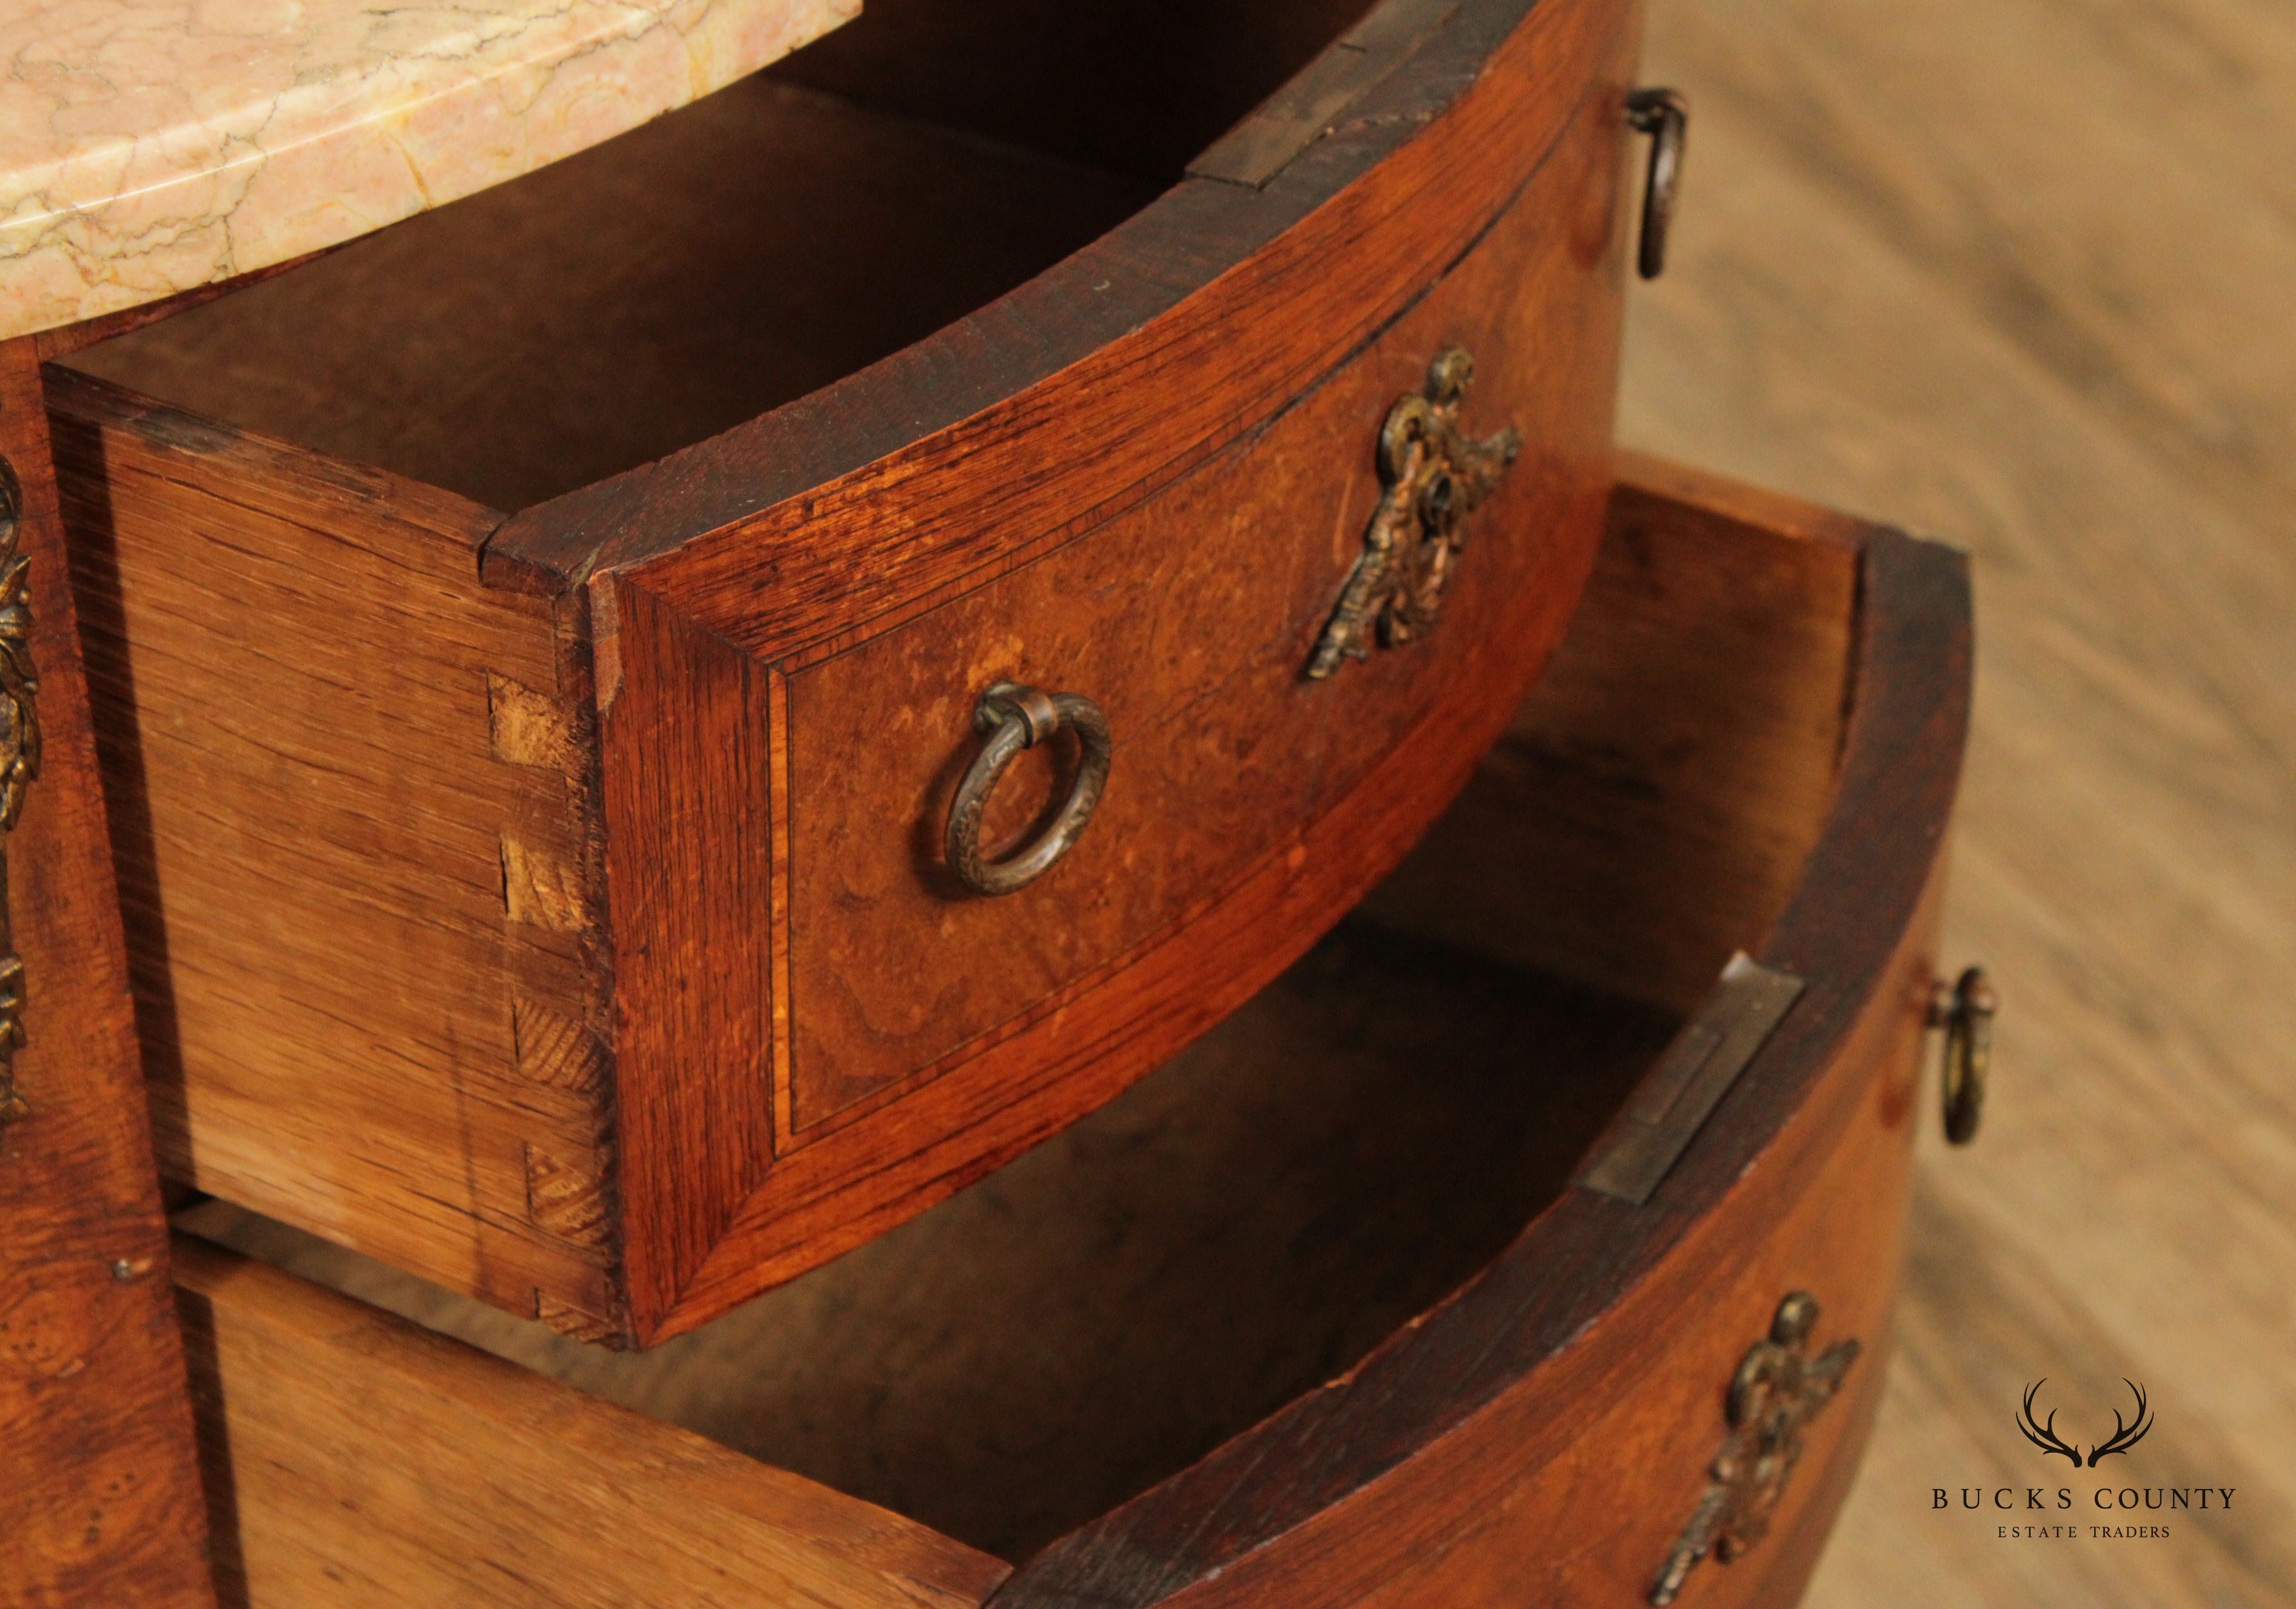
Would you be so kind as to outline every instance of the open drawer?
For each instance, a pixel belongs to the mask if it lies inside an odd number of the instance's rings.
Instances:
[[[627,136],[51,367],[53,409],[164,1167],[176,1178],[581,1336],[650,1344],[909,1217],[1107,1099],[1253,994],[1389,870],[1467,779],[1558,641],[1590,568],[1605,494],[1628,212],[1633,0],[1272,0],[1139,9],[887,0],[783,65]]]
[[[1096,1115],[932,1213],[673,1344],[640,1355],[586,1347],[284,1229],[210,1206],[198,1226],[283,1266],[184,1241],[176,1266],[226,1559],[256,1605],[981,1602],[1027,1609],[1188,1604],[1633,1605],[1678,1564],[1686,1604],[1787,1603],[1799,1592],[1866,1433],[1887,1358],[1942,867],[1969,700],[1969,600],[1958,554],[1797,504],[1637,461],[1619,490],[1589,598],[1551,674],[1456,807],[1357,918],[1220,1029]],[[1808,1393],[1783,1489],[1735,1512],[1750,1545],[1729,1564],[1677,1556],[1709,1500],[1734,1380],[1751,1356]],[[1800,984],[1660,1146],[1642,1119],[1736,985],[1711,984],[1736,949]],[[295,1276],[298,1268],[518,1360],[488,1357]]]

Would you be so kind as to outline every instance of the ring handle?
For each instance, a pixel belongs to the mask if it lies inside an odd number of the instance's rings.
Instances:
[[[1660,277],[1665,267],[1669,236],[1677,203],[1689,115],[1688,100],[1679,92],[1667,87],[1636,90],[1628,100],[1628,122],[1635,131],[1652,138],[1646,176],[1637,264],[1640,277],[1647,281]]]
[[[1942,1100],[1945,1131],[1953,1145],[1969,1145],[1979,1131],[1988,1090],[1993,1022],[1998,1008],[1997,995],[1984,968],[1970,967],[1950,985],[1939,982],[1931,1009],[1931,1025],[1944,1030]]]
[[[1112,755],[1112,741],[1105,715],[1094,701],[1078,693],[1046,694],[1032,687],[1000,681],[983,692],[973,711],[973,726],[988,738],[959,785],[951,806],[946,834],[947,862],[956,878],[972,892],[990,896],[1013,893],[1035,881],[1061,860],[1082,833],[1104,790]],[[990,798],[1013,759],[1021,752],[1064,730],[1073,731],[1081,742],[1081,758],[1073,784],[1052,822],[1035,839],[1004,859],[991,862],[982,854],[979,833]]]

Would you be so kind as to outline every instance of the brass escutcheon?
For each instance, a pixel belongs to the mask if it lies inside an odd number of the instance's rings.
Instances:
[[[1035,688],[1002,681],[984,691],[975,707],[972,723],[988,739],[968,770],[952,802],[944,841],[949,869],[966,887],[983,895],[1015,893],[1043,875],[1068,852],[1085,829],[1105,788],[1112,755],[1112,740],[1104,715],[1093,700],[1075,693],[1047,695]],[[980,844],[980,825],[990,798],[1009,765],[1021,751],[1065,730],[1076,733],[1081,750],[1076,777],[1055,817],[1036,838],[1003,860],[988,862]]]
[[[1329,678],[1346,659],[1366,658],[1373,641],[1391,648],[1423,636],[1433,627],[1454,561],[1464,546],[1464,518],[1493,488],[1520,453],[1523,437],[1512,427],[1479,441],[1464,435],[1457,423],[1458,406],[1474,375],[1473,359],[1456,346],[1440,352],[1431,363],[1423,389],[1399,399],[1390,411],[1378,439],[1378,468],[1385,490],[1366,532],[1363,548],[1304,673],[1310,681]]]
[[[1741,1556],[1766,1535],[1770,1518],[1802,1452],[1804,1429],[1832,1400],[1863,1348],[1856,1339],[1839,1340],[1812,1358],[1808,1341],[1819,1315],[1819,1304],[1807,1291],[1787,1294],[1775,1311],[1768,1335],[1748,1350],[1731,1380],[1725,1401],[1726,1435],[1710,1468],[1710,1485],[1647,1594],[1647,1602],[1660,1609],[1674,1601],[1694,1566],[1710,1554],[1726,1563]]]

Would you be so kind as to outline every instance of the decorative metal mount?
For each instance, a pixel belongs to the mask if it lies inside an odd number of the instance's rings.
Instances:
[[[1833,1399],[1862,1346],[1855,1338],[1838,1341],[1815,1358],[1808,1356],[1808,1339],[1820,1307],[1808,1293],[1794,1292],[1783,1298],[1767,1336],[1748,1351],[1731,1381],[1725,1409],[1728,1433],[1710,1467],[1711,1485],[1677,1540],[1664,1568],[1649,1590],[1648,1602],[1656,1607],[1672,1604],[1693,1567],[1710,1553],[1726,1563],[1741,1556],[1766,1535],[1771,1515],[1801,1454],[1804,1428]]]
[[[1473,360],[1464,348],[1449,347],[1432,360],[1423,392],[1404,396],[1391,409],[1379,435],[1378,466],[1385,490],[1365,537],[1365,551],[1357,561],[1305,672],[1309,680],[1327,679],[1347,659],[1366,658],[1373,640],[1393,648],[1425,634],[1433,627],[1452,566],[1464,545],[1464,518],[1492,490],[1521,450],[1522,436],[1512,427],[1479,441],[1464,435],[1456,421],[1459,404],[1473,376]]]
[[[16,826],[29,784],[38,774],[40,735],[36,702],[37,685],[30,643],[32,620],[28,559],[19,552],[22,493],[12,466],[0,458],[0,1129],[29,1115],[29,1108],[14,1087],[13,1054],[26,1042],[22,1019],[25,1005],[24,967],[14,951],[7,911],[5,834]]]

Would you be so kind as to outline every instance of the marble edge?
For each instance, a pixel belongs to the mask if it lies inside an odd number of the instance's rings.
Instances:
[[[571,0],[551,10],[511,15],[490,35],[480,17],[455,51],[426,38],[422,53],[385,58],[347,86],[339,76],[191,118],[158,134],[78,142],[70,151],[0,176],[0,339],[14,339],[127,310],[322,250],[544,167],[676,110],[768,65],[858,14],[861,0]]]

